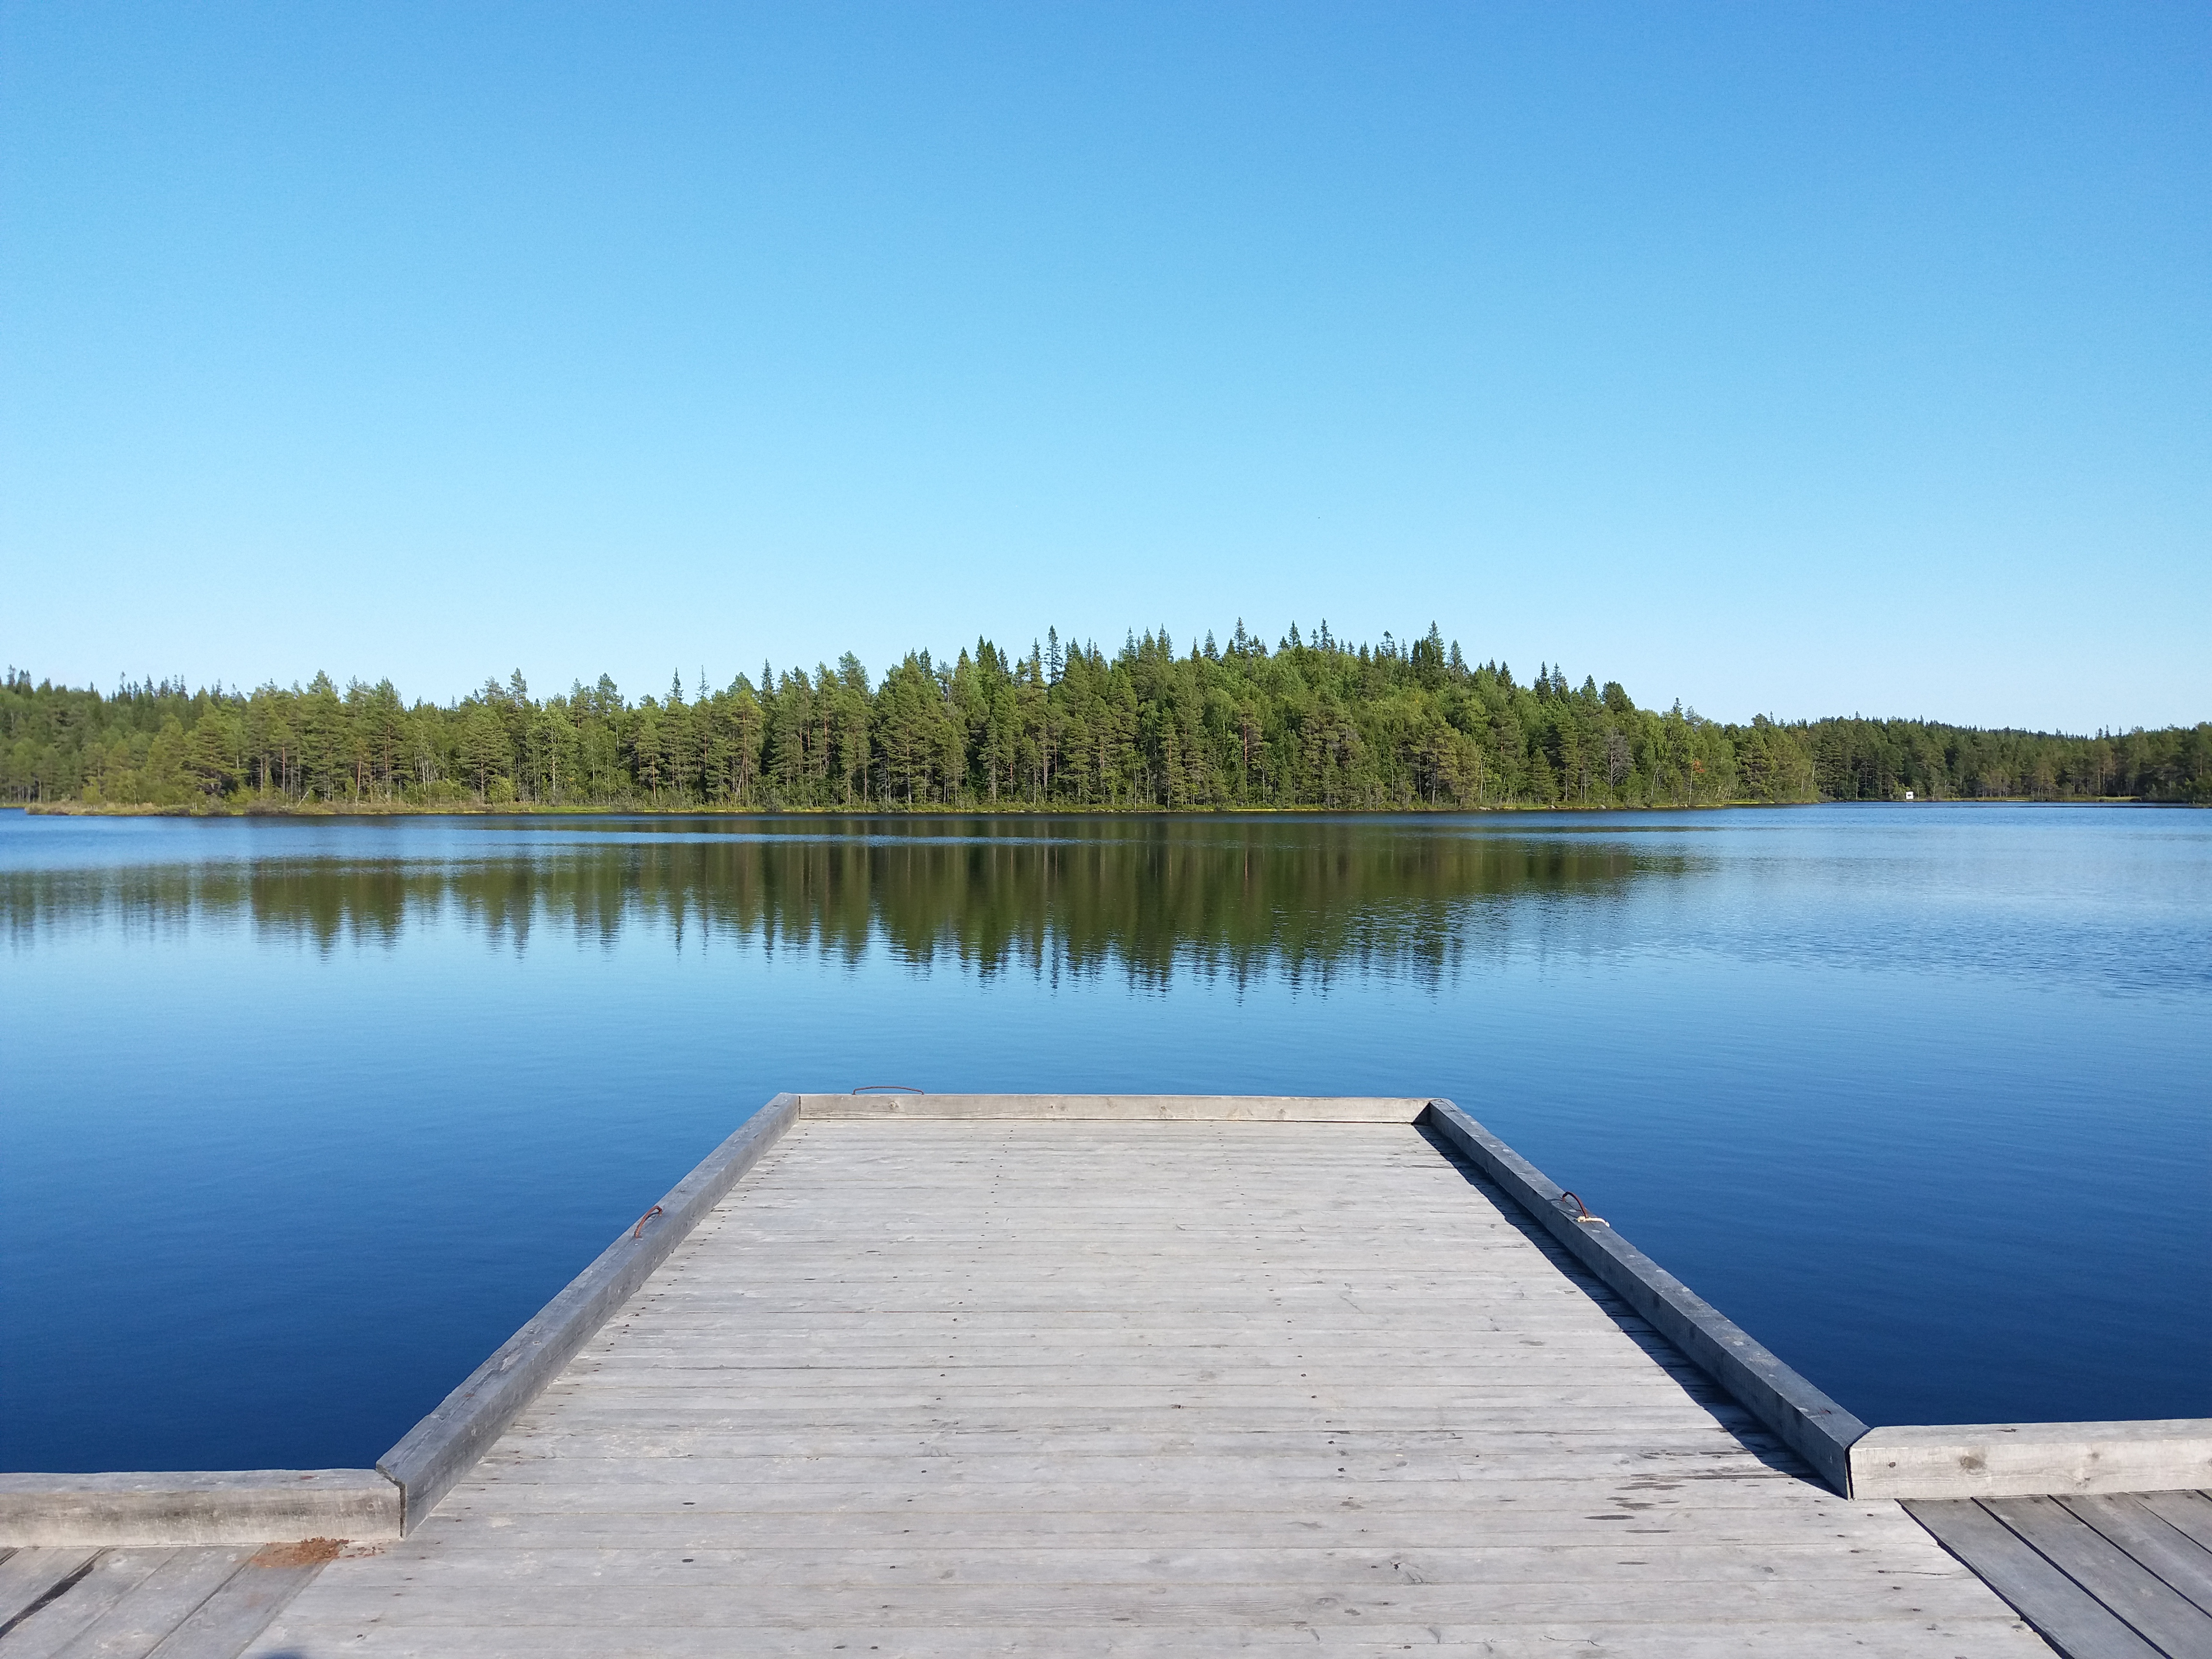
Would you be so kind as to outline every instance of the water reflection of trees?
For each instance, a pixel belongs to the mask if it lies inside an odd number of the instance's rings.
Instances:
[[[489,939],[524,951],[541,932],[611,947],[629,929],[648,926],[687,945],[735,940],[857,961],[877,943],[911,965],[951,962],[988,975],[1012,969],[1085,975],[1118,967],[1138,982],[1162,982],[1179,969],[1241,981],[1262,973],[1323,984],[1338,972],[1383,969],[1426,979],[1447,973],[1523,904],[1617,894],[1632,878],[1686,864],[1682,856],[1633,852],[1616,842],[1463,834],[1440,826],[1141,822],[1082,827],[1064,836],[987,824],[866,826],[866,834],[781,830],[769,834],[561,833],[452,860],[319,858],[0,872],[0,916],[12,938],[97,918],[149,933],[245,920],[258,932],[332,949],[344,942],[392,945],[410,928],[458,919]]]

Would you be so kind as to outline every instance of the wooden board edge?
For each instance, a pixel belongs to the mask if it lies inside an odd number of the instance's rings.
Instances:
[[[392,1541],[401,1537],[402,1492],[396,1481],[376,1469],[110,1472],[89,1474],[13,1473],[0,1476],[0,1547],[112,1547],[160,1548],[298,1543],[318,1538],[362,1543]]]
[[[2199,1490],[2212,1485],[2212,1419],[2153,1419],[2140,1421],[1883,1426],[1873,1428],[1850,1449],[1854,1495],[1925,1500],[2083,1496]]]
[[[403,1492],[402,1533],[411,1533],[523,1410],[643,1284],[686,1236],[799,1118],[799,1097],[783,1092],[775,1097],[681,1180],[635,1228],[627,1227],[606,1249],[395,1444],[376,1465]]]
[[[1820,1479],[1840,1494],[1852,1497],[1849,1450],[1868,1426],[1604,1223],[1587,1221],[1562,1199],[1564,1190],[1449,1100],[1431,1099],[1421,1120],[1529,1214],[1585,1268],[1622,1297],[1689,1359],[1810,1464]]]
[[[1426,1097],[1247,1096],[1145,1094],[884,1093],[854,1095],[810,1092],[799,1096],[802,1114],[809,1118],[876,1121],[1052,1121],[1090,1122],[1188,1121],[1413,1123],[1428,1106]]]

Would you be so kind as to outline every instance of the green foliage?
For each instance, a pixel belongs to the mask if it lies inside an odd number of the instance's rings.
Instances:
[[[1421,639],[1355,647],[1293,627],[1273,651],[1239,623],[1224,647],[1208,637],[1180,654],[1164,630],[1131,635],[1115,654],[1049,634],[1018,657],[983,639],[948,664],[911,653],[875,684],[857,659],[684,690],[629,701],[606,677],[538,702],[518,672],[449,706],[405,705],[390,682],[190,691],[176,682],[122,686],[112,696],[9,675],[0,685],[0,797],[15,802],[238,811],[433,809],[482,805],[678,810],[1198,809],[1251,807],[1358,810],[1656,806],[1869,799],[2130,799],[2212,803],[2212,725],[2082,738],[1892,720],[1713,723],[1682,708],[1638,709],[1618,682],[1576,685],[1548,664],[1524,687],[1503,664],[1472,664],[1432,626]]]

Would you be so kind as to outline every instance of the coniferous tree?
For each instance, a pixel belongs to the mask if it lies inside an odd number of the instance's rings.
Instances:
[[[15,802],[203,810],[425,808],[499,805],[649,808],[1094,808],[1661,806],[1816,799],[1980,799],[2212,800],[2212,726],[2072,737],[1863,719],[1721,725],[1681,708],[1641,710],[1618,681],[1572,683],[1548,659],[1525,690],[1501,661],[1473,665],[1433,622],[1419,638],[1354,647],[1291,624],[1273,653],[1239,620],[1226,641],[1194,637],[1182,655],[1165,627],[1130,635],[1116,656],[1048,632],[1018,659],[984,637],[946,664],[915,652],[875,684],[856,657],[711,690],[705,679],[630,703],[609,677],[538,702],[519,671],[447,707],[404,703],[390,681],[230,691],[147,680],[102,695],[9,676],[0,685],[0,794]]]

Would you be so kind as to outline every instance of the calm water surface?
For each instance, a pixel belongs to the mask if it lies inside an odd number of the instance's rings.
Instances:
[[[2212,1416],[2212,813],[1920,805],[1644,816],[1206,820],[439,819],[210,822],[0,817],[0,1468],[49,1468],[365,1466],[741,1119],[775,1091],[895,1081],[940,1090],[1440,1094],[1453,1097],[1863,1418],[1888,1422]]]

